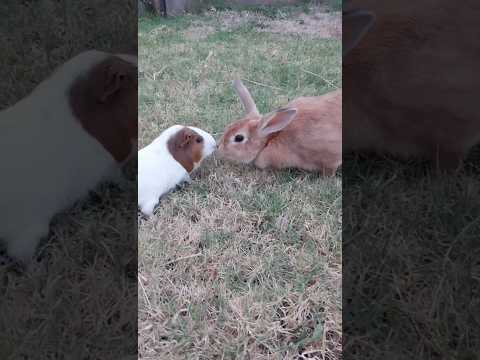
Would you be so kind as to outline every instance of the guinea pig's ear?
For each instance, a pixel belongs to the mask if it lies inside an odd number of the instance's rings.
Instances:
[[[282,108],[266,115],[262,119],[259,126],[258,131],[260,136],[265,137],[273,133],[280,131],[286,127],[293,120],[297,113],[297,109],[293,108]]]
[[[103,69],[103,79],[101,79],[98,85],[99,87],[97,97],[99,101],[103,103],[107,102],[109,98],[120,90],[127,79],[128,74],[122,60],[115,58],[110,59],[112,60],[108,60]]]
[[[180,147],[183,148],[187,146],[191,143],[193,137],[191,133],[187,131],[183,131],[183,132],[181,135],[180,143]]]

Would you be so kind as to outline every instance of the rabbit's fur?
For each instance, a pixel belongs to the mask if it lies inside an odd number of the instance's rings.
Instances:
[[[476,70],[480,51],[480,28],[477,23],[480,16],[480,3],[469,1],[461,6],[451,1],[437,1],[429,5],[424,2],[384,1],[348,1],[348,9],[362,9],[362,11],[350,10],[344,18],[343,28],[345,53],[343,60],[344,118],[344,150],[369,150],[397,155],[401,157],[413,157],[431,160],[433,166],[442,169],[458,169],[472,146],[480,142],[480,121],[478,113],[478,106],[474,100],[479,89],[480,76]]]

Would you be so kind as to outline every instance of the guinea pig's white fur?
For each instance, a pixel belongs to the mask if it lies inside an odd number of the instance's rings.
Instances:
[[[152,215],[154,208],[158,204],[160,197],[173,189],[182,183],[191,181],[189,172],[174,158],[168,149],[167,142],[185,126],[175,125],[164,131],[150,144],[138,152],[138,204],[141,211],[144,215],[148,216]],[[195,127],[187,126],[189,128],[204,138],[202,154],[202,161],[213,153],[216,148],[216,143],[213,137],[208,133]],[[194,170],[199,167],[201,162],[194,164]]]
[[[83,197],[100,182],[108,178],[120,179],[120,166],[98,141],[84,130],[72,112],[68,92],[75,80],[112,54],[95,51],[87,51],[75,57],[56,70],[52,76],[43,82],[27,97],[0,113],[0,163],[1,171],[0,204],[0,240],[6,244],[8,255],[25,262],[31,259],[41,238],[48,234],[50,221],[55,214],[67,208]],[[136,65],[136,59],[128,55],[121,55],[123,59]]]

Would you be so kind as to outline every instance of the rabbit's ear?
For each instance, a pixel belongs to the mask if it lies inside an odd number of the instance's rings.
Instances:
[[[233,86],[237,94],[241,100],[244,106],[246,114],[248,115],[250,114],[259,115],[256,105],[253,99],[248,90],[243,84],[240,79],[235,79],[233,82]]]
[[[352,11],[348,11],[343,13],[342,19],[343,25],[342,35],[343,43],[343,56],[344,56],[357,45],[360,41],[366,34],[373,25],[375,21],[375,16],[372,12],[360,10],[354,10]]]
[[[261,121],[258,130],[260,136],[265,137],[273,133],[280,131],[286,127],[293,120],[297,113],[297,109],[293,108],[284,108],[275,111],[264,116]]]

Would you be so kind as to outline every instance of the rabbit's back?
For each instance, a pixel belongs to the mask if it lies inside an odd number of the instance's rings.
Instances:
[[[465,10],[451,2],[441,1],[427,11],[420,4],[412,3],[407,9],[398,2],[393,2],[387,11],[379,1],[370,1],[368,5],[361,4],[378,15],[376,24],[354,50],[343,59],[343,86],[347,95],[344,104],[344,144],[347,149],[358,150],[372,150],[404,156],[416,156],[429,158],[436,161],[444,154],[448,158],[453,158],[452,167],[466,153],[471,146],[480,141],[480,123],[475,99],[480,78],[475,70],[480,49],[478,19],[480,15],[480,5],[470,1]]]
[[[340,89],[324,95],[315,97],[300,97],[289,103],[286,107],[297,109],[297,114],[294,120],[284,129],[273,137],[257,159],[256,165],[260,167],[272,166],[276,168],[295,167],[307,170],[322,170],[333,174],[341,163],[342,151],[342,91]]]

